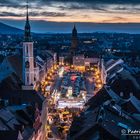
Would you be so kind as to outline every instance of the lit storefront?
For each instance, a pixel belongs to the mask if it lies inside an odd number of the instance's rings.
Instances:
[[[58,101],[57,106],[58,109],[62,109],[67,107],[68,108],[76,108],[79,109],[77,108],[82,109],[84,107],[85,101],[81,99],[82,100],[76,99],[66,99],[68,100],[64,99],[62,99]]]

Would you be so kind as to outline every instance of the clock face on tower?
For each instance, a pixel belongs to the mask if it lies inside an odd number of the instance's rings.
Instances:
[[[26,61],[25,63],[25,67],[28,68],[30,67],[29,61]]]

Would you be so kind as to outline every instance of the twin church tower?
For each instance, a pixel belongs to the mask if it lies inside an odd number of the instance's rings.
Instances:
[[[26,86],[30,86],[34,84],[37,78],[36,79],[34,60],[34,55],[33,53],[34,47],[31,35],[31,29],[29,21],[28,4],[28,0],[27,2],[27,7],[26,20],[24,32],[23,50],[23,73],[22,73],[24,85]],[[70,51],[72,55],[74,55],[77,48],[78,42],[77,35],[77,31],[75,25],[74,26],[72,33],[72,43]]]

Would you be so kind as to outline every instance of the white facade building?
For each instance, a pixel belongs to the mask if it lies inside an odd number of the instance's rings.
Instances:
[[[34,48],[33,42],[31,36],[31,32],[29,20],[28,11],[28,4],[27,6],[27,10],[26,21],[24,33],[23,51],[23,68],[22,66],[23,72],[22,70],[23,81],[25,86],[29,86],[34,85],[34,84],[39,78],[38,73],[39,75],[39,71],[37,67],[35,69],[36,64],[35,66],[34,60],[34,56],[33,52]]]

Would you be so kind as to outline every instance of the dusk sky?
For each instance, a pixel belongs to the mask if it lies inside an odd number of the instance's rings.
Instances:
[[[39,21],[44,22],[69,22],[73,23],[76,22],[99,23],[140,23],[140,0],[29,0],[30,8],[29,10],[30,14],[30,19],[35,22],[35,20],[37,24]],[[25,10],[26,0],[1,0],[0,3],[0,20],[5,23],[14,25],[18,27],[22,26],[21,21],[25,20],[25,16],[26,8]]]

